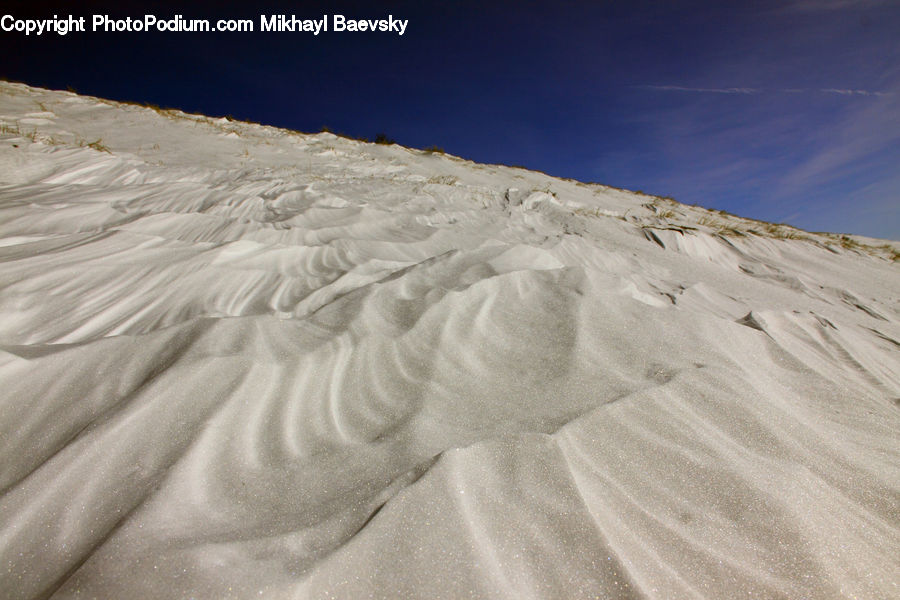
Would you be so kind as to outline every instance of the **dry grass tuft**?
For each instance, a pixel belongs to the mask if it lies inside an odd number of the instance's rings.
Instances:
[[[457,177],[450,175],[437,175],[430,177],[427,181],[428,184],[453,185],[458,181]]]

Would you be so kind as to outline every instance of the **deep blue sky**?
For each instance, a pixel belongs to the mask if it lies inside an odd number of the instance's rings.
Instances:
[[[188,18],[252,18],[258,26],[260,14],[285,13],[308,19],[339,13],[358,18],[409,18],[406,34],[354,33],[177,34],[92,33],[24,38],[21,34],[0,33],[0,77],[121,100],[145,101],[213,115],[227,115],[312,132],[324,125],[349,134],[371,137],[382,131],[406,146],[435,145],[472,160],[528,166],[551,174],[671,196],[679,200],[815,230],[842,231],[900,240],[900,0],[691,1],[497,2],[421,2],[176,3],[79,3],[3,2],[0,13],[24,17],[58,14],[183,15]]]

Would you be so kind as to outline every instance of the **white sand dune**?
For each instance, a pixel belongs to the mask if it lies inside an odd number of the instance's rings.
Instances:
[[[899,598],[900,590],[900,263],[891,260],[897,244],[795,232],[634,193],[426,152],[163,111],[0,82],[0,595],[4,598]]]

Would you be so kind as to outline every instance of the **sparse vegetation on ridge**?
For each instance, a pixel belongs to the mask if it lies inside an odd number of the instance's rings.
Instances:
[[[338,137],[350,140],[366,143],[370,142],[369,138],[353,136],[340,132],[334,131],[329,127],[323,125],[321,129],[320,128],[320,133],[329,133]]]
[[[391,145],[396,144],[396,141],[390,138],[384,133],[377,133],[374,139],[374,143],[382,145]]]
[[[427,181],[427,183],[432,184],[449,185],[453,185],[458,182],[458,178],[454,176],[450,175],[437,175],[430,177]]]
[[[900,251],[888,244],[876,246],[844,234],[810,233],[784,223],[773,223],[736,215],[725,210],[679,203],[670,195],[655,196],[642,190],[631,191],[595,182],[584,182],[558,177],[543,173],[554,180],[568,182],[580,187],[595,187],[595,193],[601,194],[609,190],[621,191],[650,199],[642,205],[652,213],[649,222],[645,222],[648,217],[635,214],[616,215],[599,209],[573,208],[573,213],[580,216],[597,218],[608,216],[634,222],[643,228],[675,228],[681,231],[697,230],[696,225],[716,235],[735,237],[756,236],[779,240],[796,240],[814,243],[826,248],[870,254],[895,262],[900,261]],[[248,131],[237,126],[244,124],[260,124],[247,121],[239,121],[232,115],[216,118],[192,114],[173,108],[165,108],[152,102],[112,101],[99,98],[91,98],[97,102],[113,106],[133,106],[152,110],[161,116],[175,120],[186,120],[237,135],[247,135]],[[36,128],[24,132],[19,124],[2,123],[0,127],[0,134],[20,136],[33,142],[54,145],[73,145],[90,148],[97,151],[111,153],[110,149],[100,138],[92,141],[77,138],[61,140],[41,132]],[[320,130],[354,141],[387,145],[397,143],[385,133],[378,133],[373,140],[332,131],[327,125]],[[444,148],[432,145],[420,150],[408,148],[408,150],[426,154],[445,154]],[[2,94],[17,95],[16,88],[3,87]],[[43,112],[50,112],[49,106],[35,99],[36,104]],[[543,191],[556,197],[549,184],[536,191]],[[431,178],[428,182],[453,185],[453,182]],[[288,134],[309,135],[295,130],[281,129]],[[510,167],[537,173],[542,172],[522,166]],[[493,165],[475,165],[474,168],[483,169]],[[245,148],[242,156],[248,157],[249,153]],[[695,209],[692,213],[685,209]]]
[[[684,232],[698,230],[684,222],[692,219],[686,214],[681,212],[677,207],[689,208],[707,213],[696,218],[696,225],[710,230],[713,234],[726,237],[740,237],[755,236],[779,240],[792,240],[808,242],[830,250],[836,245],[845,250],[856,251],[895,262],[900,261],[900,250],[889,244],[875,246],[861,242],[847,235],[840,234],[808,232],[784,223],[773,223],[737,215],[721,209],[711,209],[696,205],[683,205],[670,196],[652,196],[640,190],[635,191],[599,184],[580,183],[581,186],[591,185],[652,198],[652,201],[640,205],[651,213],[655,222],[642,222],[644,218],[632,216],[630,220],[635,221],[641,229],[666,229]],[[572,211],[577,215],[597,218],[609,215],[598,208],[576,208]],[[620,219],[628,221],[627,212]],[[664,208],[663,204],[668,205],[672,208]]]
[[[111,153],[110,149],[102,143],[102,139],[98,139],[92,142],[88,142],[81,140],[78,145],[82,147],[87,147],[102,152]]]

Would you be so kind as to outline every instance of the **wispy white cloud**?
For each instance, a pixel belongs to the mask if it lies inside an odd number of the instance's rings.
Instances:
[[[756,95],[718,95],[699,91],[716,88],[677,86],[643,86],[647,93],[675,96],[681,87],[698,92],[689,102],[666,102],[647,109],[641,118],[642,134],[654,140],[655,173],[645,177],[644,189],[660,189],[685,200],[713,204],[769,220],[792,222],[800,226],[822,230],[856,231],[896,238],[899,215],[896,208],[898,178],[894,177],[889,185],[884,183],[897,163],[900,140],[900,83],[893,73],[884,74],[884,87],[873,89],[776,86],[756,89]]]
[[[899,0],[843,0],[814,2],[785,0],[748,9],[728,44],[677,71],[643,72],[631,91],[640,114],[630,117],[636,140],[649,154],[633,159],[653,166],[633,170],[641,188],[659,190],[685,201],[715,206],[769,220],[785,221],[819,230],[841,230],[898,238],[900,177],[895,175],[900,159],[900,66],[884,57],[895,56],[897,12],[884,10]]]
[[[864,96],[887,96],[892,94],[889,92],[864,90],[858,89],[845,89],[830,88],[818,90],[823,93],[843,95],[851,96],[855,95]]]
[[[818,93],[848,96],[869,96],[880,97],[893,95],[893,92],[859,89],[830,88],[814,89],[787,88],[783,89],[768,89],[745,87],[711,88],[668,85],[643,85],[635,87],[648,90],[703,93],[730,94],[787,93],[791,94],[804,93]]]
[[[755,94],[763,91],[755,88],[740,87],[718,88],[707,88],[691,87],[668,85],[645,85],[637,87],[645,89],[664,91],[693,92],[704,93],[731,94]]]
[[[813,12],[834,11],[873,8],[884,5],[889,4],[889,0],[796,0],[791,2],[787,2],[781,7],[781,11],[786,12]]]
[[[869,102],[849,104],[829,127],[827,138],[815,146],[815,151],[808,154],[806,158],[783,176],[780,188],[787,194],[793,193],[809,185],[859,173],[880,162],[896,160],[896,152],[891,151],[900,141],[900,104],[897,90],[876,94],[859,94],[860,90],[821,91],[849,96],[869,95],[874,97]],[[900,89],[900,83],[894,89]]]

